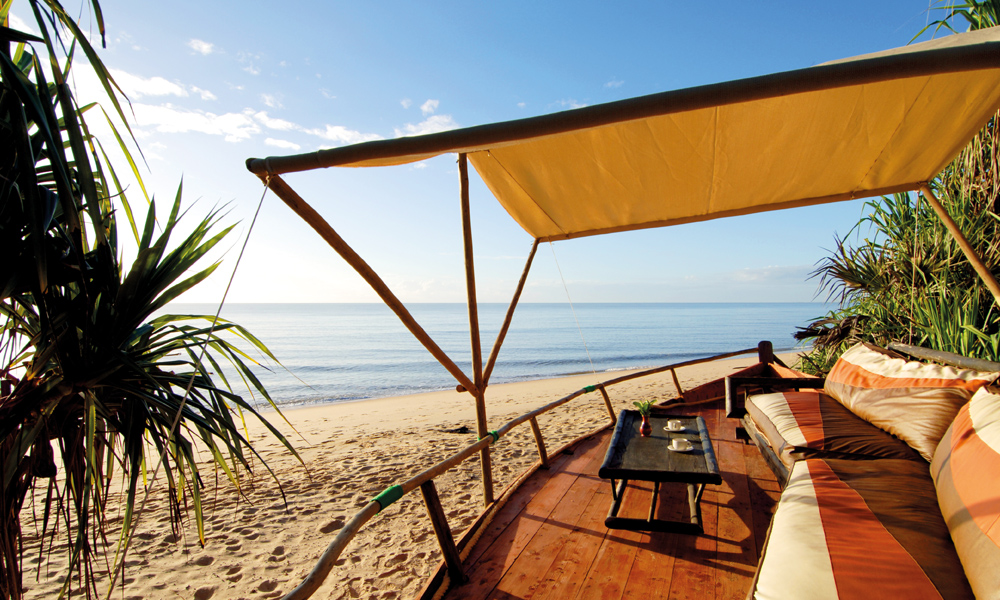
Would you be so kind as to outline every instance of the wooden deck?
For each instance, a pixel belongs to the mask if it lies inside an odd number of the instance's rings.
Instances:
[[[445,599],[557,599],[586,598],[745,599],[780,489],[755,446],[737,441],[735,434],[736,420],[726,420],[719,402],[698,408],[687,405],[678,406],[677,414],[699,414],[706,420],[723,476],[723,485],[707,486],[702,500],[704,536],[608,530],[603,524],[612,501],[610,483],[596,476],[611,437],[610,430],[579,444],[572,455],[561,455],[552,460],[551,469],[535,472],[503,507],[464,562],[469,581],[461,586],[452,585]],[[685,519],[687,513],[686,490],[684,484],[661,484],[657,518]],[[646,518],[652,493],[652,483],[638,482],[629,486],[620,515]]]

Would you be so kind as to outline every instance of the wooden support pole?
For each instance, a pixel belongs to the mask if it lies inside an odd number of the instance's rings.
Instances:
[[[921,186],[920,191],[950,232],[973,267],[993,296],[998,306],[1000,306],[1000,286],[988,267],[983,262],[956,224],[933,193],[926,183]]]
[[[534,435],[540,458],[540,461],[543,468],[548,469],[549,467],[547,453],[542,434],[538,425],[537,420],[533,415],[529,421],[532,431]]]
[[[460,556],[443,510],[433,480],[428,480],[420,486],[421,491],[447,566],[452,581],[459,584],[467,581],[464,573]]]
[[[260,177],[270,189],[321,236],[372,288],[421,344],[454,376],[461,386],[475,396],[478,388],[431,338],[372,268],[345,242],[327,222],[286,183],[277,175]]]
[[[775,360],[773,352],[773,346],[771,342],[765,340],[758,343],[758,359],[760,363],[767,364],[772,364]]]
[[[472,236],[467,154],[461,153],[458,158],[460,182],[461,208],[468,302],[473,375],[475,380],[475,395],[478,437],[482,439],[488,435],[481,344],[476,293],[473,245]],[[481,462],[484,505],[489,506],[494,501],[493,482],[489,446],[481,450]]]
[[[684,392],[678,378],[676,374],[676,370],[671,368],[670,372],[672,376],[673,382],[678,393],[678,397],[682,397]]]
[[[597,386],[602,395],[607,409],[611,418],[612,424],[617,424],[617,416],[614,411],[610,398],[603,384]]]
[[[522,292],[539,243],[539,239],[535,239],[528,257],[520,279],[517,286],[512,300],[509,306],[502,326],[494,344],[485,369],[483,380],[483,387],[487,386],[504,340],[512,320],[514,312]]]

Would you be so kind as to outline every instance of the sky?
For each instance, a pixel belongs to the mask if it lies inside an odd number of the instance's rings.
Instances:
[[[246,236],[250,234],[226,302],[378,302],[366,283],[244,166],[247,158],[301,153],[354,143],[522,118],[653,93],[807,67],[831,60],[906,45],[939,11],[928,12],[928,0],[812,2],[368,2],[147,2],[102,0],[108,46],[99,53],[131,103],[132,127],[144,156],[143,177],[163,216],[182,179],[189,224],[215,207],[225,206],[224,223],[239,223],[225,242],[220,270],[179,300],[217,303],[221,299]],[[663,228],[570,240],[540,247],[522,302],[615,302],[801,302],[825,299],[809,274],[865,213],[862,200]],[[404,302],[465,302],[465,288],[456,156],[447,155],[412,165],[377,169],[327,169],[284,177],[370,264]],[[533,240],[506,214],[473,172],[471,204],[479,301],[509,302]],[[30,9],[16,0],[11,24],[33,30]],[[78,98],[100,100],[92,78],[76,78]],[[87,30],[98,40],[90,12],[67,3]],[[261,213],[251,232],[250,223],[263,195]]]

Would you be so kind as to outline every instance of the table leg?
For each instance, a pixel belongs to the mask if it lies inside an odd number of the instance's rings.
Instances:
[[[655,519],[655,514],[658,497],[658,491],[660,486],[660,482],[653,482],[653,492],[649,510],[648,518],[647,520],[651,523],[653,523]]]
[[[647,519],[624,517],[618,517],[628,480],[622,480],[616,484],[612,481],[613,502],[605,520],[605,526],[610,529],[620,529],[636,531],[645,531],[668,532],[695,535],[703,534],[701,519],[700,501],[705,485],[701,484],[687,484],[690,514],[690,519],[686,521],[665,521],[654,518],[658,500],[659,482],[653,482],[653,496],[649,509],[649,513]]]
[[[690,521],[694,526],[698,528],[699,532],[703,531],[700,502],[705,486],[705,484],[700,484],[696,486],[695,484],[687,484],[690,516]]]
[[[613,503],[608,515],[608,519],[612,519],[616,517],[620,509],[623,497],[628,481],[623,479],[617,487],[614,480],[612,480],[612,489]]]

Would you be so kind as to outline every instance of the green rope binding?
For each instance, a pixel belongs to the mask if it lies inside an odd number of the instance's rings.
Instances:
[[[490,430],[492,431],[488,431],[488,436],[492,437],[492,441],[490,442],[490,446],[491,445],[499,441],[500,437],[498,431],[496,430]],[[479,438],[479,442],[480,441],[486,438]]]
[[[584,392],[589,393],[594,391],[598,389],[596,385],[590,385],[592,386],[587,386],[583,388]]]
[[[378,503],[380,507],[378,512],[380,512],[403,496],[403,490],[401,486],[397,485],[393,485],[382,492],[373,499],[374,502]]]

